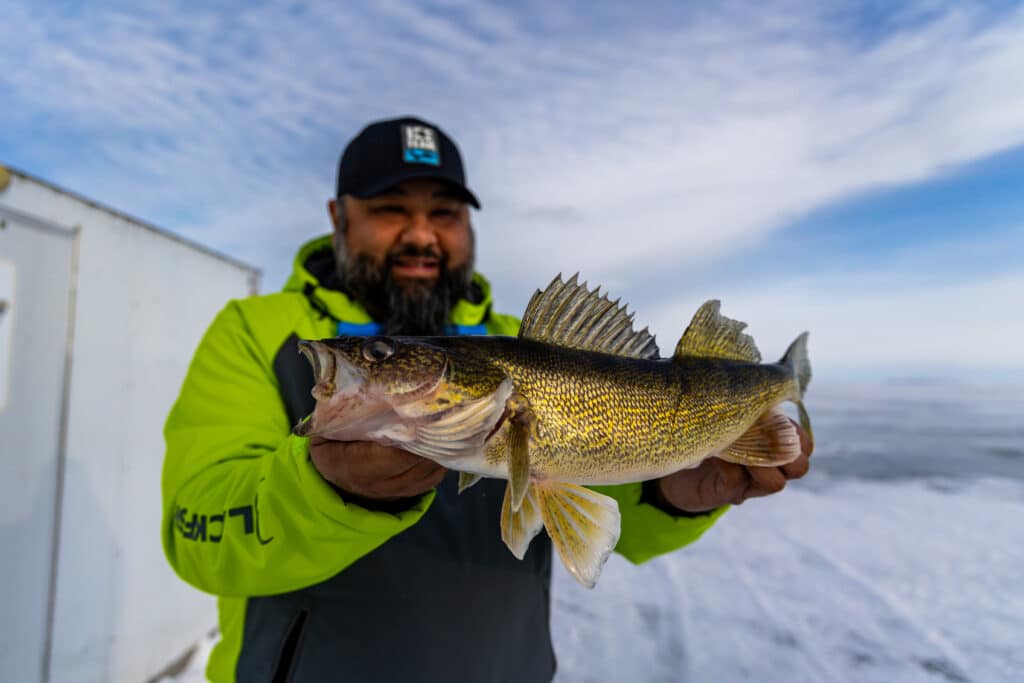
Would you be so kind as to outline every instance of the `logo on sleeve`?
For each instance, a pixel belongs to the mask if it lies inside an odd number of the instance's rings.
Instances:
[[[403,147],[403,160],[408,163],[415,163],[440,166],[440,153],[437,134],[435,130],[427,126],[415,125],[406,125],[402,127]]]

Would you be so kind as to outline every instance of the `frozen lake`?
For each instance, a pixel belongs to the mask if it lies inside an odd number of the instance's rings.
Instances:
[[[1024,674],[1024,392],[1018,388],[987,388],[922,383],[816,389],[807,397],[818,441],[810,475],[775,497],[751,501],[729,512],[701,541],[681,551],[636,567],[613,555],[594,591],[582,589],[556,564],[552,617],[555,646],[559,661],[558,683],[613,681],[738,682],[932,682],[1018,683]],[[205,645],[179,683],[200,680]]]
[[[729,512],[701,541],[682,551],[636,568],[614,555],[594,591],[585,591],[562,571],[556,575],[553,616],[560,683],[591,681],[846,681],[869,682],[943,681],[988,683],[1024,681],[1024,394],[1016,389],[981,390],[965,386],[893,385],[819,391],[808,396],[818,442],[811,473],[776,497],[751,501]]]

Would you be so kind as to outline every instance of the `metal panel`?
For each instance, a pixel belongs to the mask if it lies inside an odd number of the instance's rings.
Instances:
[[[53,586],[62,471],[67,358],[74,244],[72,233],[51,225],[41,227],[5,211],[0,236],[0,296],[5,302],[0,331],[0,353],[6,354],[1,379],[5,384],[6,399],[0,407],[0,544],[0,560],[0,604],[4,605],[5,621],[18,627],[6,629],[0,645],[0,681],[44,681],[53,604]]]
[[[161,669],[216,622],[213,597],[199,593],[174,576],[161,549],[160,473],[164,448],[162,430],[200,336],[227,300],[245,293],[249,274],[178,242],[126,222],[87,215],[75,220],[82,226],[70,417],[68,424],[67,472],[58,575],[51,682],[144,680]]]
[[[0,198],[0,217],[66,241],[66,225],[80,226],[74,244],[75,317],[64,434],[63,462],[63,493],[53,485],[46,491],[60,515],[40,504],[59,533],[52,556],[55,572],[50,639],[38,630],[23,638],[20,632],[36,627],[12,616],[0,630],[1,645],[31,643],[47,652],[49,683],[93,681],[142,681],[153,676],[210,629],[216,619],[214,598],[195,590],[174,576],[160,549],[160,472],[163,452],[162,425],[179,389],[192,354],[204,330],[227,300],[251,293],[254,269],[17,171]],[[0,668],[0,680],[39,681],[31,676],[11,678]],[[22,568],[15,576],[31,575],[20,557],[9,560]],[[30,402],[42,401],[33,382]]]
[[[13,309],[14,303],[16,270],[13,262],[0,258],[0,413],[6,406],[9,394],[10,358],[13,341]]]

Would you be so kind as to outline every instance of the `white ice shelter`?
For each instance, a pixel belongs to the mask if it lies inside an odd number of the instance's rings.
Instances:
[[[256,292],[259,273],[253,268],[21,172],[0,167],[0,601],[4,613],[0,630],[0,682],[146,682],[215,624],[215,601],[180,582],[166,563],[160,545],[160,474],[163,451],[162,427],[202,333],[227,300]]]

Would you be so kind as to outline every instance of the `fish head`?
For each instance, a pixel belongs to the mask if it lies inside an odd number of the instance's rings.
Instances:
[[[312,394],[319,400],[335,398],[360,396],[366,399],[379,398],[393,405],[400,405],[423,397],[437,387],[445,375],[448,364],[448,356],[444,349],[425,343],[381,336],[362,337],[343,336],[324,340],[299,342],[299,349],[311,363],[316,383]]]
[[[296,434],[308,436],[316,434],[339,440],[370,440],[373,432],[386,424],[394,426],[397,417],[404,413],[406,408],[430,402],[443,384],[450,363],[445,349],[415,340],[381,336],[362,337],[342,336],[318,341],[299,341],[299,349],[312,365],[315,383],[312,393],[318,402],[311,418],[296,428]]]

